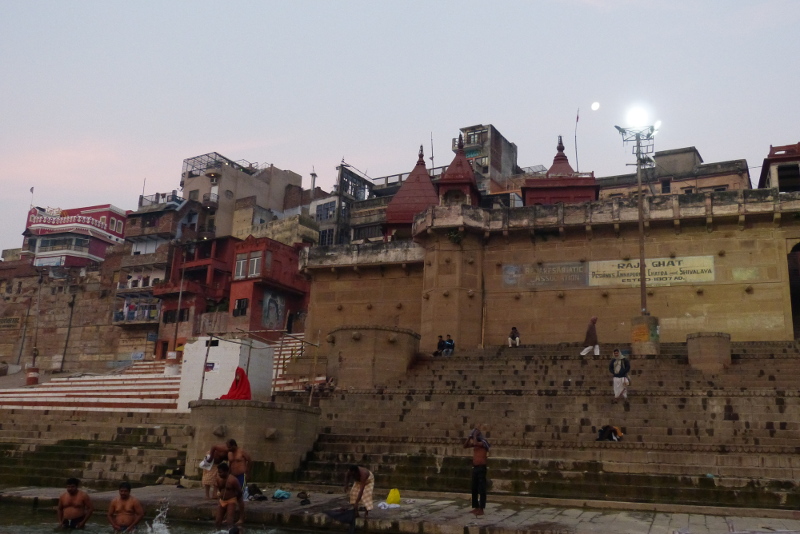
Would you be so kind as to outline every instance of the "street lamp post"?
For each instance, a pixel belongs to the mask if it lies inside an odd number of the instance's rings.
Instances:
[[[641,315],[645,316],[649,314],[647,307],[647,288],[645,246],[644,213],[644,197],[642,185],[642,177],[644,168],[650,166],[651,159],[647,155],[654,151],[654,135],[656,130],[654,126],[650,126],[643,128],[623,128],[615,126],[622,136],[624,143],[634,143],[633,152],[636,156],[636,167],[638,206],[639,248],[640,289]]]

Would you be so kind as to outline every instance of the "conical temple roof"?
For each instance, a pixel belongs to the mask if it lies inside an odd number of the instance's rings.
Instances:
[[[562,136],[558,135],[557,153],[550,168],[547,172],[547,176],[556,175],[572,175],[576,173],[569,163],[568,158],[564,153],[564,146],[562,140]]]
[[[422,146],[420,146],[419,157],[415,166],[396,194],[392,198],[386,209],[386,224],[413,224],[414,216],[432,206],[439,205],[438,195],[427,171],[424,159]]]
[[[456,154],[452,162],[448,167],[443,176],[439,182],[440,185],[450,183],[470,183],[477,191],[477,183],[475,180],[474,171],[471,163],[466,156],[463,147],[463,136],[459,133],[458,147]]]

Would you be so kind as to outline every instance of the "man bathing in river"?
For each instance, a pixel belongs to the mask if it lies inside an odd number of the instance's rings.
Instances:
[[[127,533],[134,532],[138,523],[144,518],[144,510],[139,500],[131,495],[131,485],[127,482],[122,482],[119,486],[119,496],[110,503],[107,516],[110,523],[115,532],[123,532]]]
[[[217,492],[216,488],[217,480],[217,471],[218,465],[225,461],[228,457],[229,448],[227,444],[216,444],[211,447],[205,459],[213,466],[208,470],[204,469],[202,473],[202,483],[205,493],[205,498],[213,500],[217,498]]]
[[[69,478],[66,482],[66,492],[60,496],[57,509],[59,527],[65,529],[83,529],[86,523],[93,513],[93,507],[90,499],[87,493],[78,489],[80,482],[77,478]]]
[[[240,510],[239,519],[236,523],[237,527],[244,523],[244,504],[242,488],[237,479],[231,473],[229,466],[223,463],[218,466],[217,488],[219,497],[219,507],[217,510],[215,523],[217,528],[221,527],[224,519],[228,526],[233,525],[237,504]]]

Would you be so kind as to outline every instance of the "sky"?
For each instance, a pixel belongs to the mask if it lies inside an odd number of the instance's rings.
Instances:
[[[579,170],[602,176],[631,172],[632,157],[613,125],[626,126],[627,112],[636,105],[648,109],[650,122],[662,121],[656,151],[695,146],[706,163],[746,158],[755,183],[770,146],[800,143],[800,73],[796,58],[800,45],[800,1],[563,0],[550,2],[530,0],[277,1],[139,0],[72,1],[0,0],[0,158],[4,171],[0,210],[0,249],[20,247],[28,206],[71,208],[110,203],[122,209],[136,209],[139,195],[178,189],[183,159],[215,151],[235,160],[267,163],[302,174],[307,189],[312,169],[319,175],[317,185],[330,190],[342,159],[373,178],[412,170],[422,143],[429,158],[432,144],[437,167],[452,161],[451,142],[461,127],[490,123],[518,147],[518,165],[551,165],[559,134],[574,168],[576,115]]]

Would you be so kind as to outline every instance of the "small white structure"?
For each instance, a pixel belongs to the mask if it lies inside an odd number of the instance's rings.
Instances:
[[[252,400],[270,401],[273,371],[273,348],[263,343],[247,339],[225,339],[201,337],[195,341],[184,346],[178,410],[188,412],[188,403],[193,400],[206,399],[217,399],[228,392],[233,381],[237,367],[242,367],[247,374],[251,386]]]

